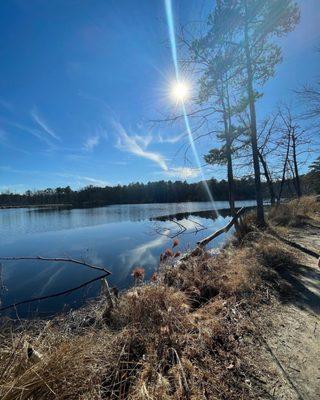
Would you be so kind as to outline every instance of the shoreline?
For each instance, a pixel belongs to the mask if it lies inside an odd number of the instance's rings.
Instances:
[[[71,204],[42,204],[38,205],[0,205],[0,210],[3,209],[10,209],[27,208],[52,208],[65,207],[69,207],[67,208],[75,207]]]
[[[318,371],[314,360],[320,355],[318,344],[319,333],[315,329],[320,306],[320,291],[315,286],[320,273],[317,267],[318,260],[289,245],[295,241],[301,242],[301,248],[314,248],[317,252],[320,242],[316,234],[320,228],[320,204],[314,199],[300,199],[298,212],[296,202],[282,205],[268,213],[269,228],[263,231],[257,228],[253,213],[243,216],[241,228],[219,254],[210,257],[205,249],[198,249],[174,266],[165,261],[150,281],[144,281],[144,270],[137,267],[134,286],[120,293],[104,289],[99,298],[76,310],[59,314],[52,319],[19,320],[16,327],[9,321],[3,325],[0,358],[5,372],[2,381],[4,399],[9,400],[23,396],[54,399],[57,393],[66,398],[77,398],[85,393],[88,398],[97,398],[96,394],[103,391],[105,398],[111,398],[120,392],[123,399],[191,398],[226,398],[232,400],[282,398],[295,399],[298,392],[302,398],[315,398],[318,391]],[[310,217],[316,223],[308,226]],[[174,253],[168,251],[169,258]]]
[[[51,204],[19,205],[0,205],[0,209],[8,209],[29,208],[57,208],[62,207],[75,209],[88,208],[101,208],[111,206],[124,206],[135,205],[133,206],[140,205],[154,205],[173,204],[196,203],[212,203],[208,200],[204,201],[192,201],[170,202],[165,202],[143,203],[121,203],[99,204],[82,204],[62,203],[54,204],[56,203]],[[249,202],[247,201],[255,202],[255,199],[249,198],[251,199],[238,199],[234,202]],[[215,203],[223,202],[228,203],[228,199],[224,200],[214,200],[214,204]],[[268,206],[270,203],[267,198],[264,202],[265,206]],[[254,205],[251,205],[247,207],[254,207]],[[236,208],[241,207],[236,205]],[[230,207],[224,208],[226,209]]]

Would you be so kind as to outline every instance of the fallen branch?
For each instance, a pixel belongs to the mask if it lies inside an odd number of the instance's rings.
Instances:
[[[211,241],[222,234],[228,232],[231,228],[236,222],[240,216],[244,213],[245,209],[246,208],[241,208],[231,220],[227,225],[222,228],[221,228],[209,236],[205,238],[198,242],[197,243],[198,247],[202,248],[208,244]]]
[[[239,218],[244,214],[245,210],[245,208],[240,208],[236,214],[230,221],[227,225],[214,232],[214,233],[198,242],[197,243],[197,247],[189,253],[186,253],[182,258],[181,256],[180,261],[188,259],[190,257],[196,256],[200,255],[203,251],[203,248],[211,241],[223,233],[225,233],[229,231],[233,225],[235,225]]]
[[[23,257],[0,257],[0,260],[5,261],[27,260],[29,260],[48,261],[57,262],[65,262],[77,264],[85,266],[89,268],[97,270],[102,271],[107,275],[109,275],[112,273],[106,269],[102,267],[96,266],[80,260],[69,258],[51,258],[39,256],[25,256]]]
[[[23,304],[24,304],[45,300],[51,298],[58,297],[64,295],[70,294],[72,292],[80,289],[94,282],[104,278],[110,274],[109,272],[104,274],[85,282],[78,286],[59,292],[44,296],[28,299],[19,302],[13,303],[4,307],[0,308],[0,312],[3,311],[7,310],[11,308],[14,308]]]

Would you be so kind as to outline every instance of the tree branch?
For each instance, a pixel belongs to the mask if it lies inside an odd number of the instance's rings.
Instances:
[[[96,266],[80,260],[69,258],[53,258],[38,256],[26,256],[24,257],[0,257],[0,260],[5,261],[26,260],[50,261],[55,262],[65,262],[72,263],[85,266],[89,268],[97,270],[102,271],[107,275],[111,275],[111,272],[106,269],[102,267]]]
[[[59,292],[49,295],[28,299],[15,303],[13,303],[7,306],[0,308],[0,312],[3,311],[7,310],[11,308],[14,308],[20,305],[34,302],[43,300],[60,296],[69,294],[74,291],[78,290],[84,287],[109,275],[110,274],[109,272],[104,274],[85,282],[78,286]]]

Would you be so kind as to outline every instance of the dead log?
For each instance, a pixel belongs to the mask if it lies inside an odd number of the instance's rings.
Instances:
[[[212,234],[198,242],[197,243],[198,246],[202,248],[205,246],[214,239],[221,235],[223,233],[224,233],[228,232],[231,228],[237,221],[240,216],[244,213],[245,209],[246,208],[241,208],[231,220],[227,225],[222,228],[221,228]]]
[[[227,225],[214,232],[214,233],[198,242],[197,243],[197,247],[189,253],[186,254],[182,257],[181,257],[179,261],[183,261],[188,259],[190,257],[200,256],[204,254],[205,252],[204,247],[211,241],[222,234],[228,232],[231,228],[234,224],[235,225],[244,213],[246,208],[242,208],[237,211],[237,212],[235,216],[231,219]],[[240,220],[240,227],[242,222]]]

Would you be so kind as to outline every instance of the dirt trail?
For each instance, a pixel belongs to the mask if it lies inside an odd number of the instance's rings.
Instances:
[[[270,398],[277,399],[296,400],[294,399],[313,400],[320,399],[320,272],[317,259],[300,253],[301,257],[299,264],[281,273],[283,279],[293,287],[295,295],[283,303],[274,305],[268,312],[267,321],[262,321],[264,346],[266,350],[262,356],[267,363],[271,366],[270,375],[266,377],[266,385]],[[314,227],[290,230],[288,238],[308,248],[320,253],[320,228]]]

